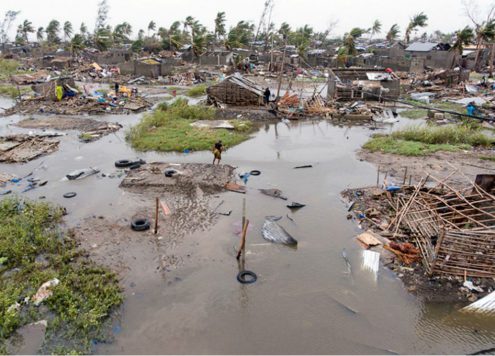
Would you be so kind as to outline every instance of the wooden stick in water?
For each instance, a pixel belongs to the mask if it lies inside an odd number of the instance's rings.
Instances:
[[[158,226],[159,208],[159,199],[160,198],[156,197],[155,215],[155,221],[154,230],[154,234],[156,235],[158,231]]]
[[[241,255],[243,252],[245,248],[245,246],[247,230],[249,224],[249,220],[246,219],[245,223],[243,227],[242,234],[241,244],[238,252],[236,257],[238,261],[239,260]]]

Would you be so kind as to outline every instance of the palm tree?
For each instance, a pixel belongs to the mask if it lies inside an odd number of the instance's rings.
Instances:
[[[63,28],[64,36],[65,41],[68,37],[70,39],[73,32],[73,28],[71,22],[67,21],[64,24]]]
[[[71,41],[70,42],[70,48],[73,56],[74,56],[84,49],[84,38],[82,34],[75,34]]]
[[[132,33],[132,26],[127,22],[123,22],[123,23],[116,25],[113,32],[113,36],[116,43],[125,43],[130,41],[129,37]]]
[[[381,33],[382,25],[382,24],[378,19],[376,20],[375,20],[370,30],[370,34],[369,43],[371,43],[372,39],[372,37],[376,34]]]
[[[141,28],[138,32],[138,40],[142,41],[144,37],[144,30],[142,29]]]
[[[286,44],[287,44],[288,41],[291,34],[291,28],[289,24],[285,22],[283,22],[280,27],[278,31],[278,32],[282,37],[283,43]]]
[[[398,24],[394,24],[394,26],[393,24],[387,33],[386,38],[386,40],[391,44],[393,44],[396,40],[400,32],[400,30]]]
[[[86,36],[87,32],[88,32],[87,27],[83,21],[80,26],[80,31],[81,35]]]
[[[23,37],[26,43],[28,43],[28,34],[30,33],[34,33],[35,31],[34,27],[32,26],[32,22],[31,22],[28,20],[24,20],[23,24],[21,26],[21,31],[23,35]]]
[[[47,40],[49,44],[56,44],[60,43],[60,39],[58,36],[58,34],[60,30],[60,24],[58,20],[51,20],[47,27],[45,31],[47,35]]]
[[[456,55],[462,56],[464,45],[467,45],[471,43],[474,38],[474,32],[470,27],[466,26],[465,28],[456,32],[456,40],[452,46],[450,50],[454,52],[453,61],[451,67],[455,67],[457,60],[458,56]]]
[[[405,33],[405,42],[408,43],[410,42],[410,37],[411,33],[417,29],[419,27],[426,27],[428,19],[427,15],[422,12],[419,12],[421,13],[415,15],[411,18]]]
[[[42,27],[38,27],[36,34],[37,41],[40,42],[44,39],[44,28]]]
[[[225,12],[218,12],[215,19],[215,31],[214,29],[215,39],[218,41],[220,37],[224,37],[226,33],[225,24],[226,21],[225,16]]]
[[[148,37],[150,37],[150,31],[155,31],[156,29],[156,24],[152,19],[148,25],[148,29],[147,27],[148,33]]]

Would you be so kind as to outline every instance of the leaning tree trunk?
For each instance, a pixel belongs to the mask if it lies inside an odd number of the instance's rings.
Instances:
[[[492,42],[490,51],[489,68],[489,77],[492,78],[493,78],[493,68],[494,64],[495,50],[495,43],[493,43]]]
[[[477,41],[476,52],[474,68],[475,71],[478,71],[479,69],[479,63],[481,48],[481,39],[478,39]]]

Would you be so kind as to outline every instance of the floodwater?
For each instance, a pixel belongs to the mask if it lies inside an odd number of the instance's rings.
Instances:
[[[270,123],[262,126],[252,139],[225,152],[223,163],[234,165],[241,172],[257,169],[263,174],[249,178],[247,195],[228,192],[214,198],[213,206],[224,200],[219,211],[233,211],[230,217],[222,216],[209,231],[194,233],[176,247],[176,254],[191,254],[191,259],[180,268],[167,273],[165,279],[143,277],[133,282],[132,294],[126,290],[126,300],[121,312],[119,331],[112,343],[97,345],[95,352],[100,353],[139,354],[298,354],[469,353],[492,347],[495,339],[495,323],[489,319],[478,319],[455,312],[463,305],[426,303],[408,293],[395,275],[381,265],[377,276],[361,268],[361,250],[353,238],[360,232],[355,223],[346,219],[347,211],[339,193],[346,188],[376,184],[376,167],[356,159],[356,152],[374,131],[364,127],[340,127],[323,120],[289,123]],[[73,169],[96,166],[106,173],[114,172],[113,161],[131,157],[174,162],[211,162],[211,153],[176,154],[136,153],[124,142],[125,129],[92,143],[83,144],[74,139],[76,132],[62,138],[60,151],[23,165],[0,165],[0,171],[13,172],[21,176],[35,170],[34,176],[49,180],[48,185],[24,194],[35,199],[42,195],[67,207],[69,224],[91,215],[119,216],[137,196],[118,189],[121,178],[99,178],[94,176],[73,183],[60,179]],[[247,239],[245,268],[255,272],[259,278],[253,285],[242,285],[235,279],[240,268],[234,256],[239,237],[233,233],[241,218],[244,197],[250,226]],[[261,227],[267,215],[283,216],[279,223],[299,242],[297,249],[268,243],[261,237]],[[285,206],[288,202],[260,194],[259,188],[279,188],[292,201],[303,203],[307,206],[292,214]],[[121,122],[126,128],[140,120],[138,115],[99,117],[98,119]],[[0,134],[24,131],[5,125],[20,119],[13,117],[1,120]],[[351,261],[352,273],[348,273],[342,254],[344,247]],[[67,191],[79,192],[78,197],[68,201],[60,196]],[[311,164],[314,168],[296,169],[292,167]],[[402,118],[399,126],[410,122]],[[152,263],[143,259],[142,265]]]

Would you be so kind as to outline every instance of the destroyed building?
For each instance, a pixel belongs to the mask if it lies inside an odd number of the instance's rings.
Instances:
[[[400,95],[400,80],[389,73],[380,69],[352,68],[348,69],[335,69],[330,72],[328,80],[328,100],[378,100],[382,97],[397,99]]]
[[[235,73],[225,78],[222,82],[207,88],[208,101],[212,103],[225,104],[237,106],[258,106],[263,104],[263,89],[252,81],[244,77],[238,73]]]
[[[422,70],[426,67],[435,68],[448,68],[452,67],[453,63],[457,61],[459,56],[456,52],[450,50],[451,48],[450,44],[427,42],[414,42],[405,49],[405,57],[415,63],[415,66]],[[411,68],[412,71],[414,68]]]

